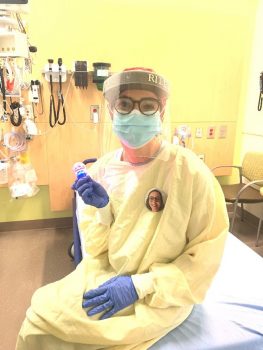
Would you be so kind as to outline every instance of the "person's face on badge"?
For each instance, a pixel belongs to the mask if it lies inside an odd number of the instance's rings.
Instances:
[[[151,209],[153,212],[157,212],[161,210],[161,206],[162,202],[161,194],[157,191],[152,191],[149,195],[149,205]]]

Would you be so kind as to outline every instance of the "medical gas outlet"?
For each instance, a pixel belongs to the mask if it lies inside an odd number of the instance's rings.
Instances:
[[[196,128],[195,137],[198,138],[202,138],[203,136],[203,129],[201,127],[197,127],[199,128]]]
[[[93,123],[97,124],[99,121],[99,106],[97,105],[91,105],[90,108],[90,119]]]

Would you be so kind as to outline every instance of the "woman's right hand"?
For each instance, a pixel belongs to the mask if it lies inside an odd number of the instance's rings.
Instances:
[[[99,183],[95,181],[88,175],[84,177],[83,177],[78,180],[76,180],[72,186],[72,189],[78,192],[78,193],[86,205],[87,204],[93,206],[97,208],[101,208],[105,207],[108,203],[109,201],[109,197],[105,189]]]

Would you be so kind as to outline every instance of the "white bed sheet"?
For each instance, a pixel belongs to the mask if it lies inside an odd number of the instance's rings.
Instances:
[[[149,349],[153,350],[263,350],[263,259],[251,249],[244,244],[231,234],[229,234],[220,268],[207,294],[203,304],[195,306],[191,314],[185,322],[156,343]]]

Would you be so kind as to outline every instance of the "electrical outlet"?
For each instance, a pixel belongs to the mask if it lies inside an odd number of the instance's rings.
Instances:
[[[215,138],[215,128],[216,130],[215,126],[210,126],[209,128],[208,126],[207,133],[207,138],[211,139]]]
[[[195,137],[198,138],[202,138],[203,136],[203,129],[201,128],[196,128]]]
[[[219,128],[219,136],[217,137],[222,138],[226,138],[227,134],[227,125],[221,125]]]

